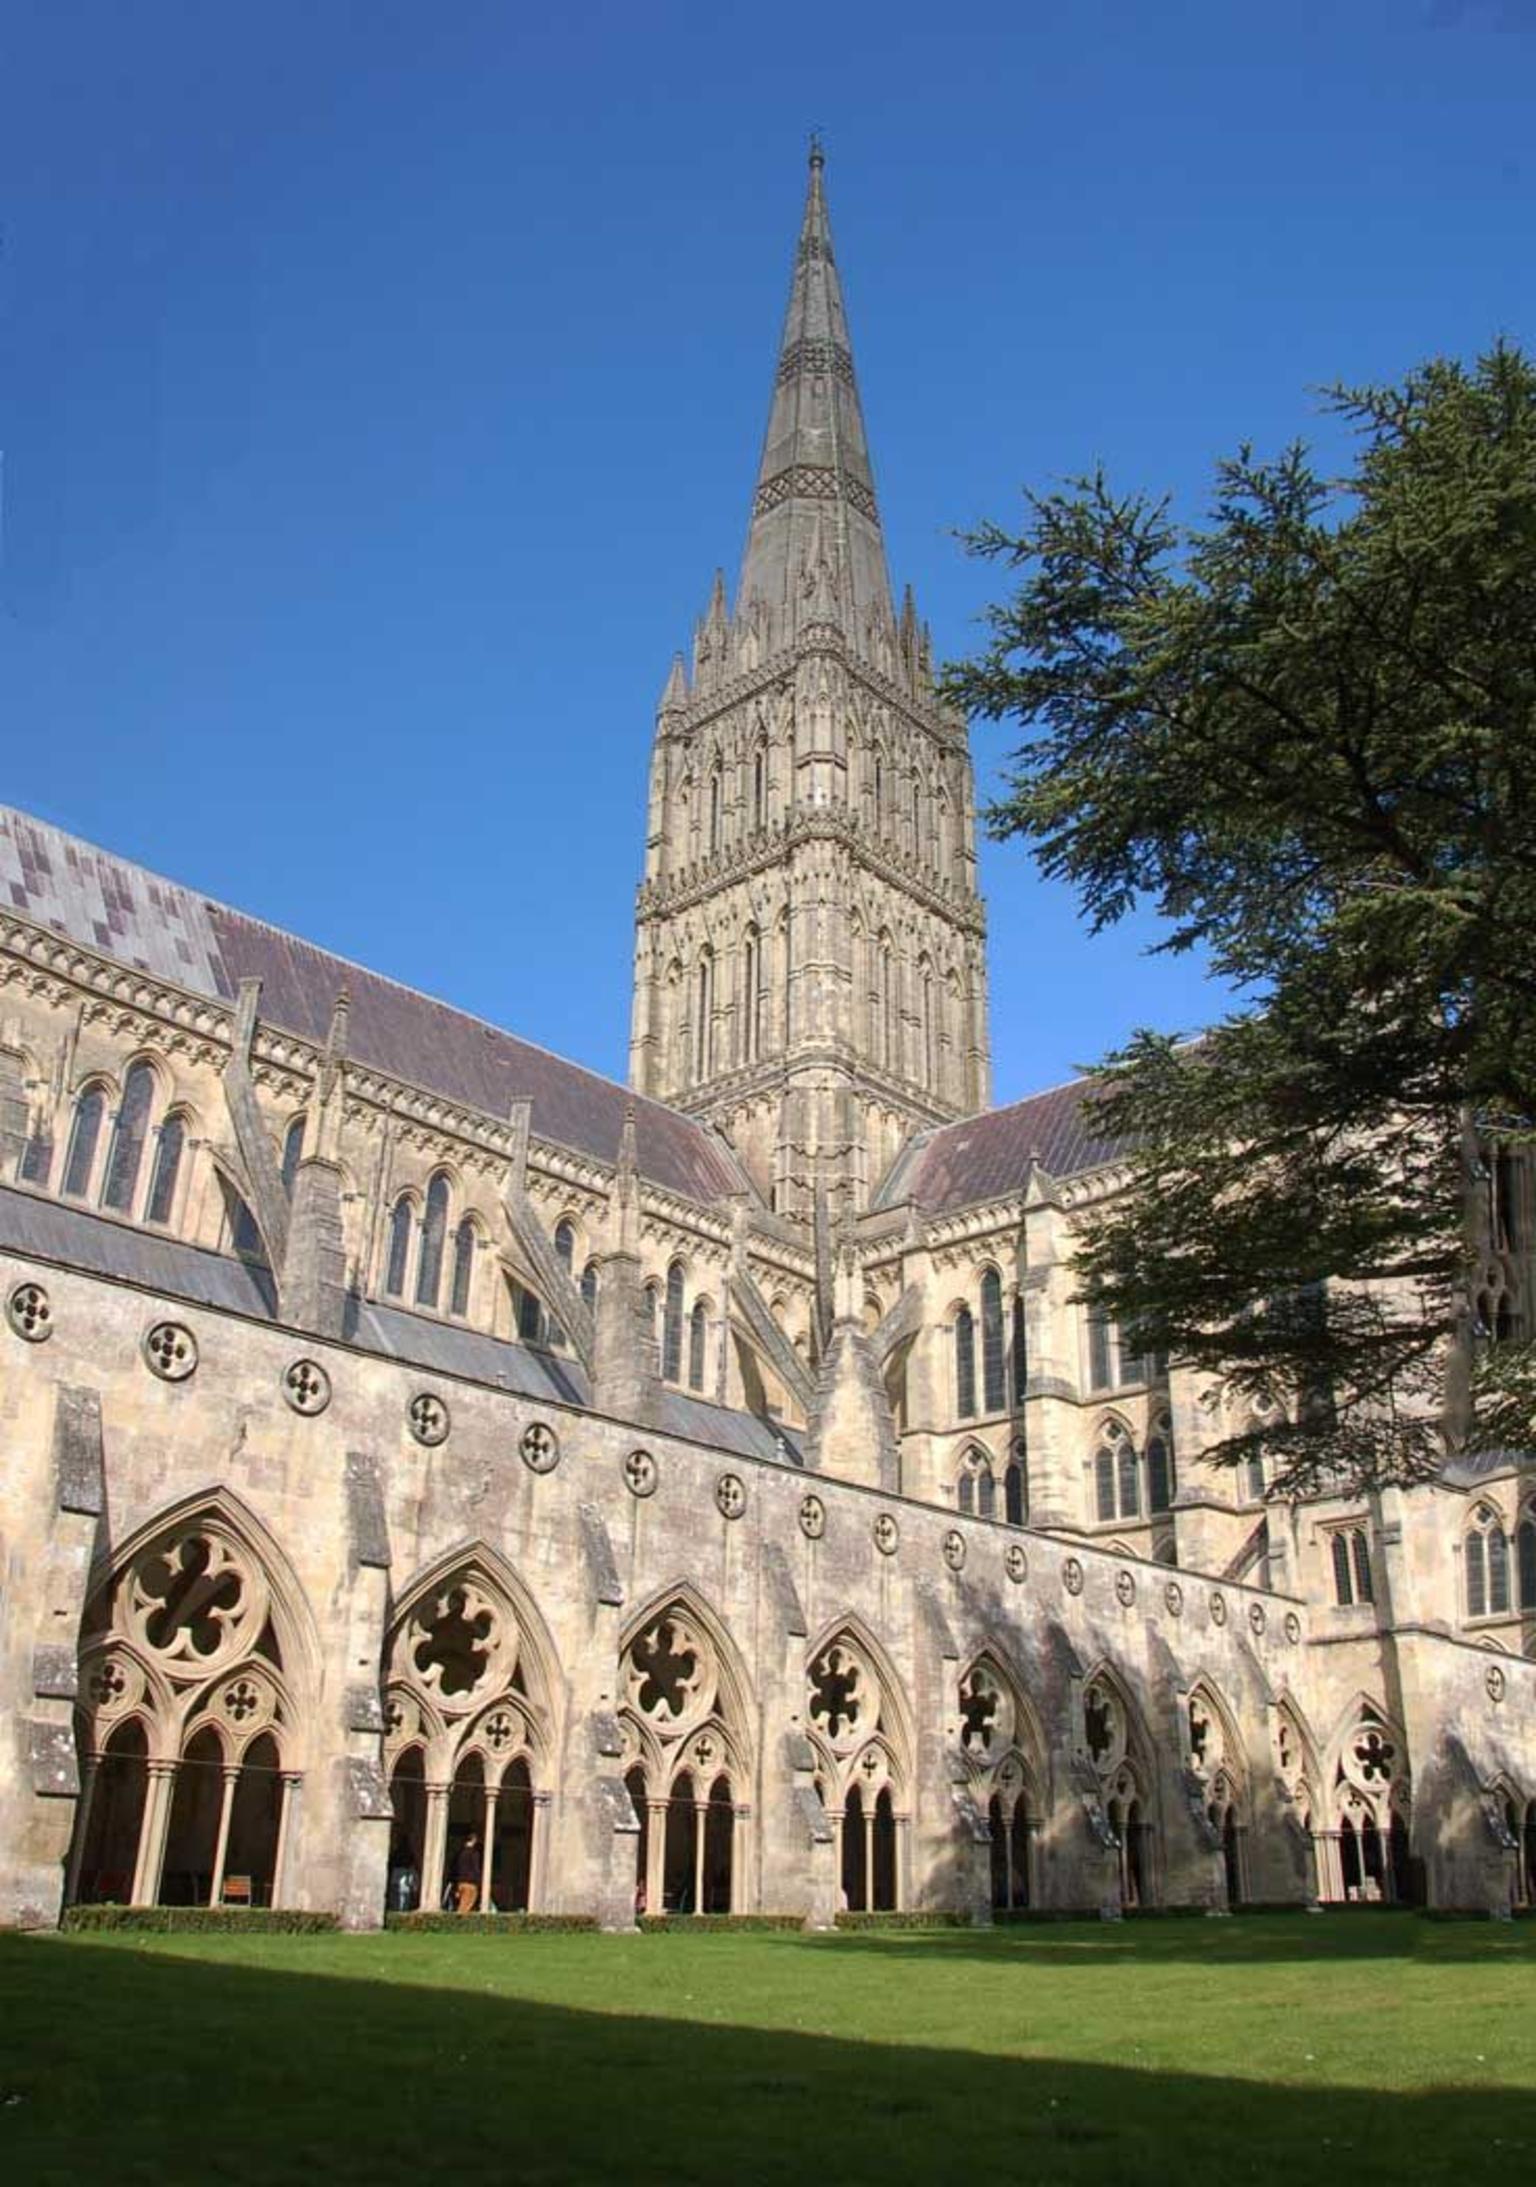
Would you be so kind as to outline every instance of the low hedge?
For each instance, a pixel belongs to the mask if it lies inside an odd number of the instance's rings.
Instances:
[[[339,1927],[336,1915],[330,1912],[289,1909],[255,1909],[232,1907],[172,1907],[96,1904],[67,1907],[61,1918],[61,1927],[70,1931],[116,1931],[217,1933],[222,1932],[307,1934],[334,1931]]]
[[[799,1932],[805,1927],[805,1916],[796,1914],[733,1914],[712,1913],[700,1915],[679,1914],[641,1915],[637,1925],[644,1933],[719,1931],[754,1931]]]
[[[903,1912],[839,1912],[834,1919],[838,1930],[869,1930],[906,1931],[974,1928],[976,1924],[971,1912],[948,1910],[915,1910]]]
[[[386,1913],[383,1926],[389,1931],[418,1933],[489,1934],[503,1935],[539,1932],[593,1932],[600,1926],[594,1916],[577,1914],[563,1915],[516,1912],[459,1914],[423,1910]]]

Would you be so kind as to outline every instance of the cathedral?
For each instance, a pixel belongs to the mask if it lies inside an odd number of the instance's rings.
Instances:
[[[1451,1464],[1432,1485],[1295,1504],[1200,1455],[1232,1422],[1230,1396],[1088,1311],[1074,1293],[1073,1226],[1125,1177],[1079,1082],[990,1107],[987,970],[966,723],[934,693],[927,629],[889,575],[818,151],[813,152],[744,554],[733,594],[719,580],[660,697],[649,776],[627,1087],[12,810],[0,820],[0,1922],[46,1926],[72,1904],[307,1909],[363,1929],[410,1908],[578,1916],[617,1930],[650,1916],[775,1915],[826,1928],[844,1913],[1018,1914],[1398,1901],[1502,1915],[1536,1901],[1536,1475],[1515,1457]],[[1536,1221],[1523,1185],[1488,1239],[1489,1283],[1523,1289]]]

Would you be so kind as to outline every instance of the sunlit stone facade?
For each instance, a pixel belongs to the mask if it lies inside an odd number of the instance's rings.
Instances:
[[[775,1911],[824,1925],[842,1908],[1089,1909],[1403,1897],[1503,1911],[1536,1897],[1536,1481],[1513,1459],[1412,1491],[1292,1507],[1199,1458],[1223,1426],[1222,1396],[1091,1323],[1072,1293],[1073,1224],[1120,1177],[1073,1084],[990,1110],[986,978],[966,728],[933,697],[926,632],[890,589],[818,159],[814,159],[745,558],[733,602],[719,585],[658,713],[636,934],[631,1091],[18,814],[0,813],[0,1919],[46,1924],[68,1900],[296,1906],[376,1924],[388,1903],[593,1914]],[[1489,1224],[1490,1279],[1523,1300],[1534,1224],[1527,1180],[1508,1172]]]

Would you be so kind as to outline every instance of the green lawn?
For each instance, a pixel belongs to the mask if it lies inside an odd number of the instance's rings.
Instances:
[[[799,2187],[906,2180],[1049,2183],[1418,2183],[1528,2178],[1536,2167],[1536,1926],[1444,1925],[1376,1914],[801,1937],[789,1934],[437,1936],[0,1936],[0,2177],[15,2183],[238,2181],[549,2183],[793,2182]]]

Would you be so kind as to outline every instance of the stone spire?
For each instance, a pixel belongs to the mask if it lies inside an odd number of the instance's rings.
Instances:
[[[895,623],[870,463],[823,186],[823,153],[813,142],[806,200],[737,597],[738,616],[756,599],[777,619],[807,582],[813,587],[828,563],[851,631],[863,633],[872,616]]]

